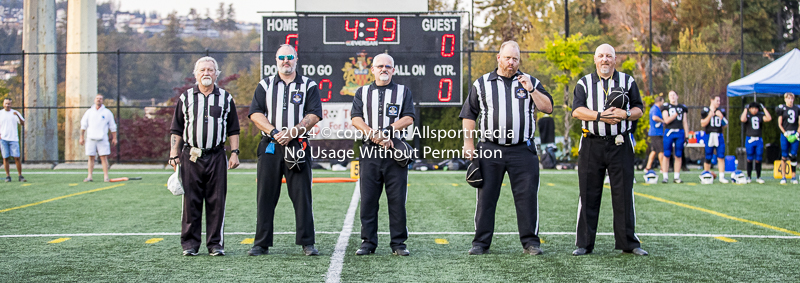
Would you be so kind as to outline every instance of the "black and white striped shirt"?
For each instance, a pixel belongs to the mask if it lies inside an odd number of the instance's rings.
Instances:
[[[462,107],[460,119],[480,120],[481,143],[487,141],[503,145],[513,145],[523,143],[534,138],[536,126],[534,113],[536,108],[535,104],[529,93],[519,82],[517,77],[521,75],[528,76],[535,89],[548,97],[552,106],[552,97],[544,88],[540,81],[534,77],[519,71],[511,78],[506,78],[497,74],[497,70],[479,77],[472,85],[470,92],[466,101]]]
[[[609,93],[611,88],[620,87],[626,92],[629,98],[629,102],[625,110],[629,110],[635,107],[642,109],[644,108],[637,84],[632,76],[614,70],[614,73],[611,79],[602,79],[594,72],[581,78],[578,82],[574,90],[573,110],[584,107],[594,111],[603,112],[606,100],[607,93]],[[630,131],[632,127],[632,121],[623,121],[615,125],[611,125],[598,121],[582,121],[582,128],[587,130],[594,135],[603,136],[613,136],[626,133]]]
[[[232,95],[223,89],[217,87],[207,96],[201,93],[196,85],[180,95],[176,107],[170,133],[182,136],[184,141],[191,146],[206,149],[214,148],[225,143],[227,136],[238,135],[240,131],[238,117]]]
[[[361,87],[355,92],[351,113],[351,117],[361,117],[368,126],[373,129],[378,130],[385,128],[401,118],[408,116],[416,119],[415,111],[411,92],[406,86],[391,82],[385,86],[377,86],[375,83]]]
[[[280,131],[286,128],[291,128],[297,125],[307,114],[313,114],[322,119],[322,111],[321,102],[317,85],[312,79],[304,76],[296,75],[294,80],[287,84],[277,75],[262,79],[256,88],[252,102],[251,101],[249,116],[255,113],[262,113],[274,127]],[[269,134],[262,131],[262,136]]]

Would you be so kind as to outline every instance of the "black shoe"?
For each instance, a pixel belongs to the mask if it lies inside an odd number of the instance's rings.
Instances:
[[[584,248],[579,248],[575,250],[574,250],[572,254],[574,256],[579,256],[586,255],[592,253],[592,251]]]
[[[678,178],[676,178],[672,181],[675,183],[679,183],[678,184],[682,183],[682,180]]]
[[[645,256],[649,254],[649,253],[641,248],[636,248],[632,250],[623,250],[623,253],[626,254],[632,254],[641,256]]]
[[[531,245],[532,246],[529,246],[524,249],[524,253],[530,255],[539,255],[543,254],[543,252],[539,246],[535,246]]]
[[[405,248],[397,248],[393,250],[393,255],[404,256],[408,256],[410,255],[409,251]]]
[[[220,248],[212,248],[209,253],[210,256],[225,256],[225,253],[224,249]]]
[[[487,248],[485,249],[482,247],[476,245],[472,247],[468,252],[469,255],[481,255],[489,253],[489,249]]]
[[[662,184],[667,184],[669,182],[667,178],[663,178],[665,179],[662,179]]]
[[[21,182],[27,182],[27,181],[24,177],[20,175],[18,179],[20,183]]]
[[[306,256],[314,256],[319,255],[319,253],[317,249],[315,248],[313,244],[311,245],[303,245],[302,247],[303,251]]]
[[[11,182],[11,178],[12,177],[8,176],[5,178],[5,182]]]
[[[198,254],[197,249],[192,248],[190,249],[184,250],[182,254],[184,255],[182,256],[197,256]]]
[[[375,249],[371,249],[364,247],[362,247],[358,249],[355,254],[359,256],[364,255],[374,254],[375,253]]]
[[[268,248],[266,248],[259,246],[254,246],[248,251],[248,255],[253,256],[268,255],[269,253]]]

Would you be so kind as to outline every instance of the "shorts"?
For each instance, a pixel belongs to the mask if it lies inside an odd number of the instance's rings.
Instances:
[[[764,148],[763,141],[760,137],[747,137],[746,140],[746,147],[745,145],[747,156],[747,160],[750,161],[754,160],[759,162],[762,161],[763,151]]]
[[[797,139],[794,143],[789,143],[784,134],[780,136],[781,150],[781,155],[784,159],[790,157],[796,157],[797,155],[798,150],[798,146],[800,143]]]
[[[9,157],[9,156],[18,158],[20,157],[20,153],[19,142],[17,141],[12,141],[0,140],[0,147],[2,151],[2,158],[4,159]]]
[[[663,152],[663,136],[649,136],[650,140],[649,145],[651,153],[652,152],[660,153]]]
[[[720,159],[725,158],[725,145],[724,136],[721,134],[718,135],[718,142],[719,142],[717,147],[708,147],[710,136],[712,136],[708,133],[706,133],[703,138],[705,145],[705,158],[707,162],[712,161],[716,150],[716,157]]]
[[[675,152],[674,153],[675,157],[681,158],[684,148],[685,136],[683,128],[678,130],[672,129],[668,130],[664,129],[667,131],[667,135],[665,136],[663,144],[664,148],[664,156],[668,157],[672,156],[673,152],[673,143]]]
[[[106,156],[110,155],[110,144],[108,140],[97,140],[87,139],[85,143],[85,151],[87,156],[97,156],[98,154],[101,156]]]

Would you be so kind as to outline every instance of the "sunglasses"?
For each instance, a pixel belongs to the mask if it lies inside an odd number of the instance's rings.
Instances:
[[[291,60],[295,59],[295,55],[281,55],[277,56],[277,59],[282,61],[286,59]]]
[[[391,69],[394,67],[391,65],[375,65],[377,66],[372,66],[379,69]]]

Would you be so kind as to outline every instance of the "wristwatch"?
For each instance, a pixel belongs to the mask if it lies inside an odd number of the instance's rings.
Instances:
[[[629,117],[630,119],[631,114],[630,110],[626,110],[626,116],[627,114],[626,121]]]
[[[237,154],[237,157],[240,153],[240,150],[238,149],[233,149],[235,150],[231,150],[232,155],[233,153]]]

